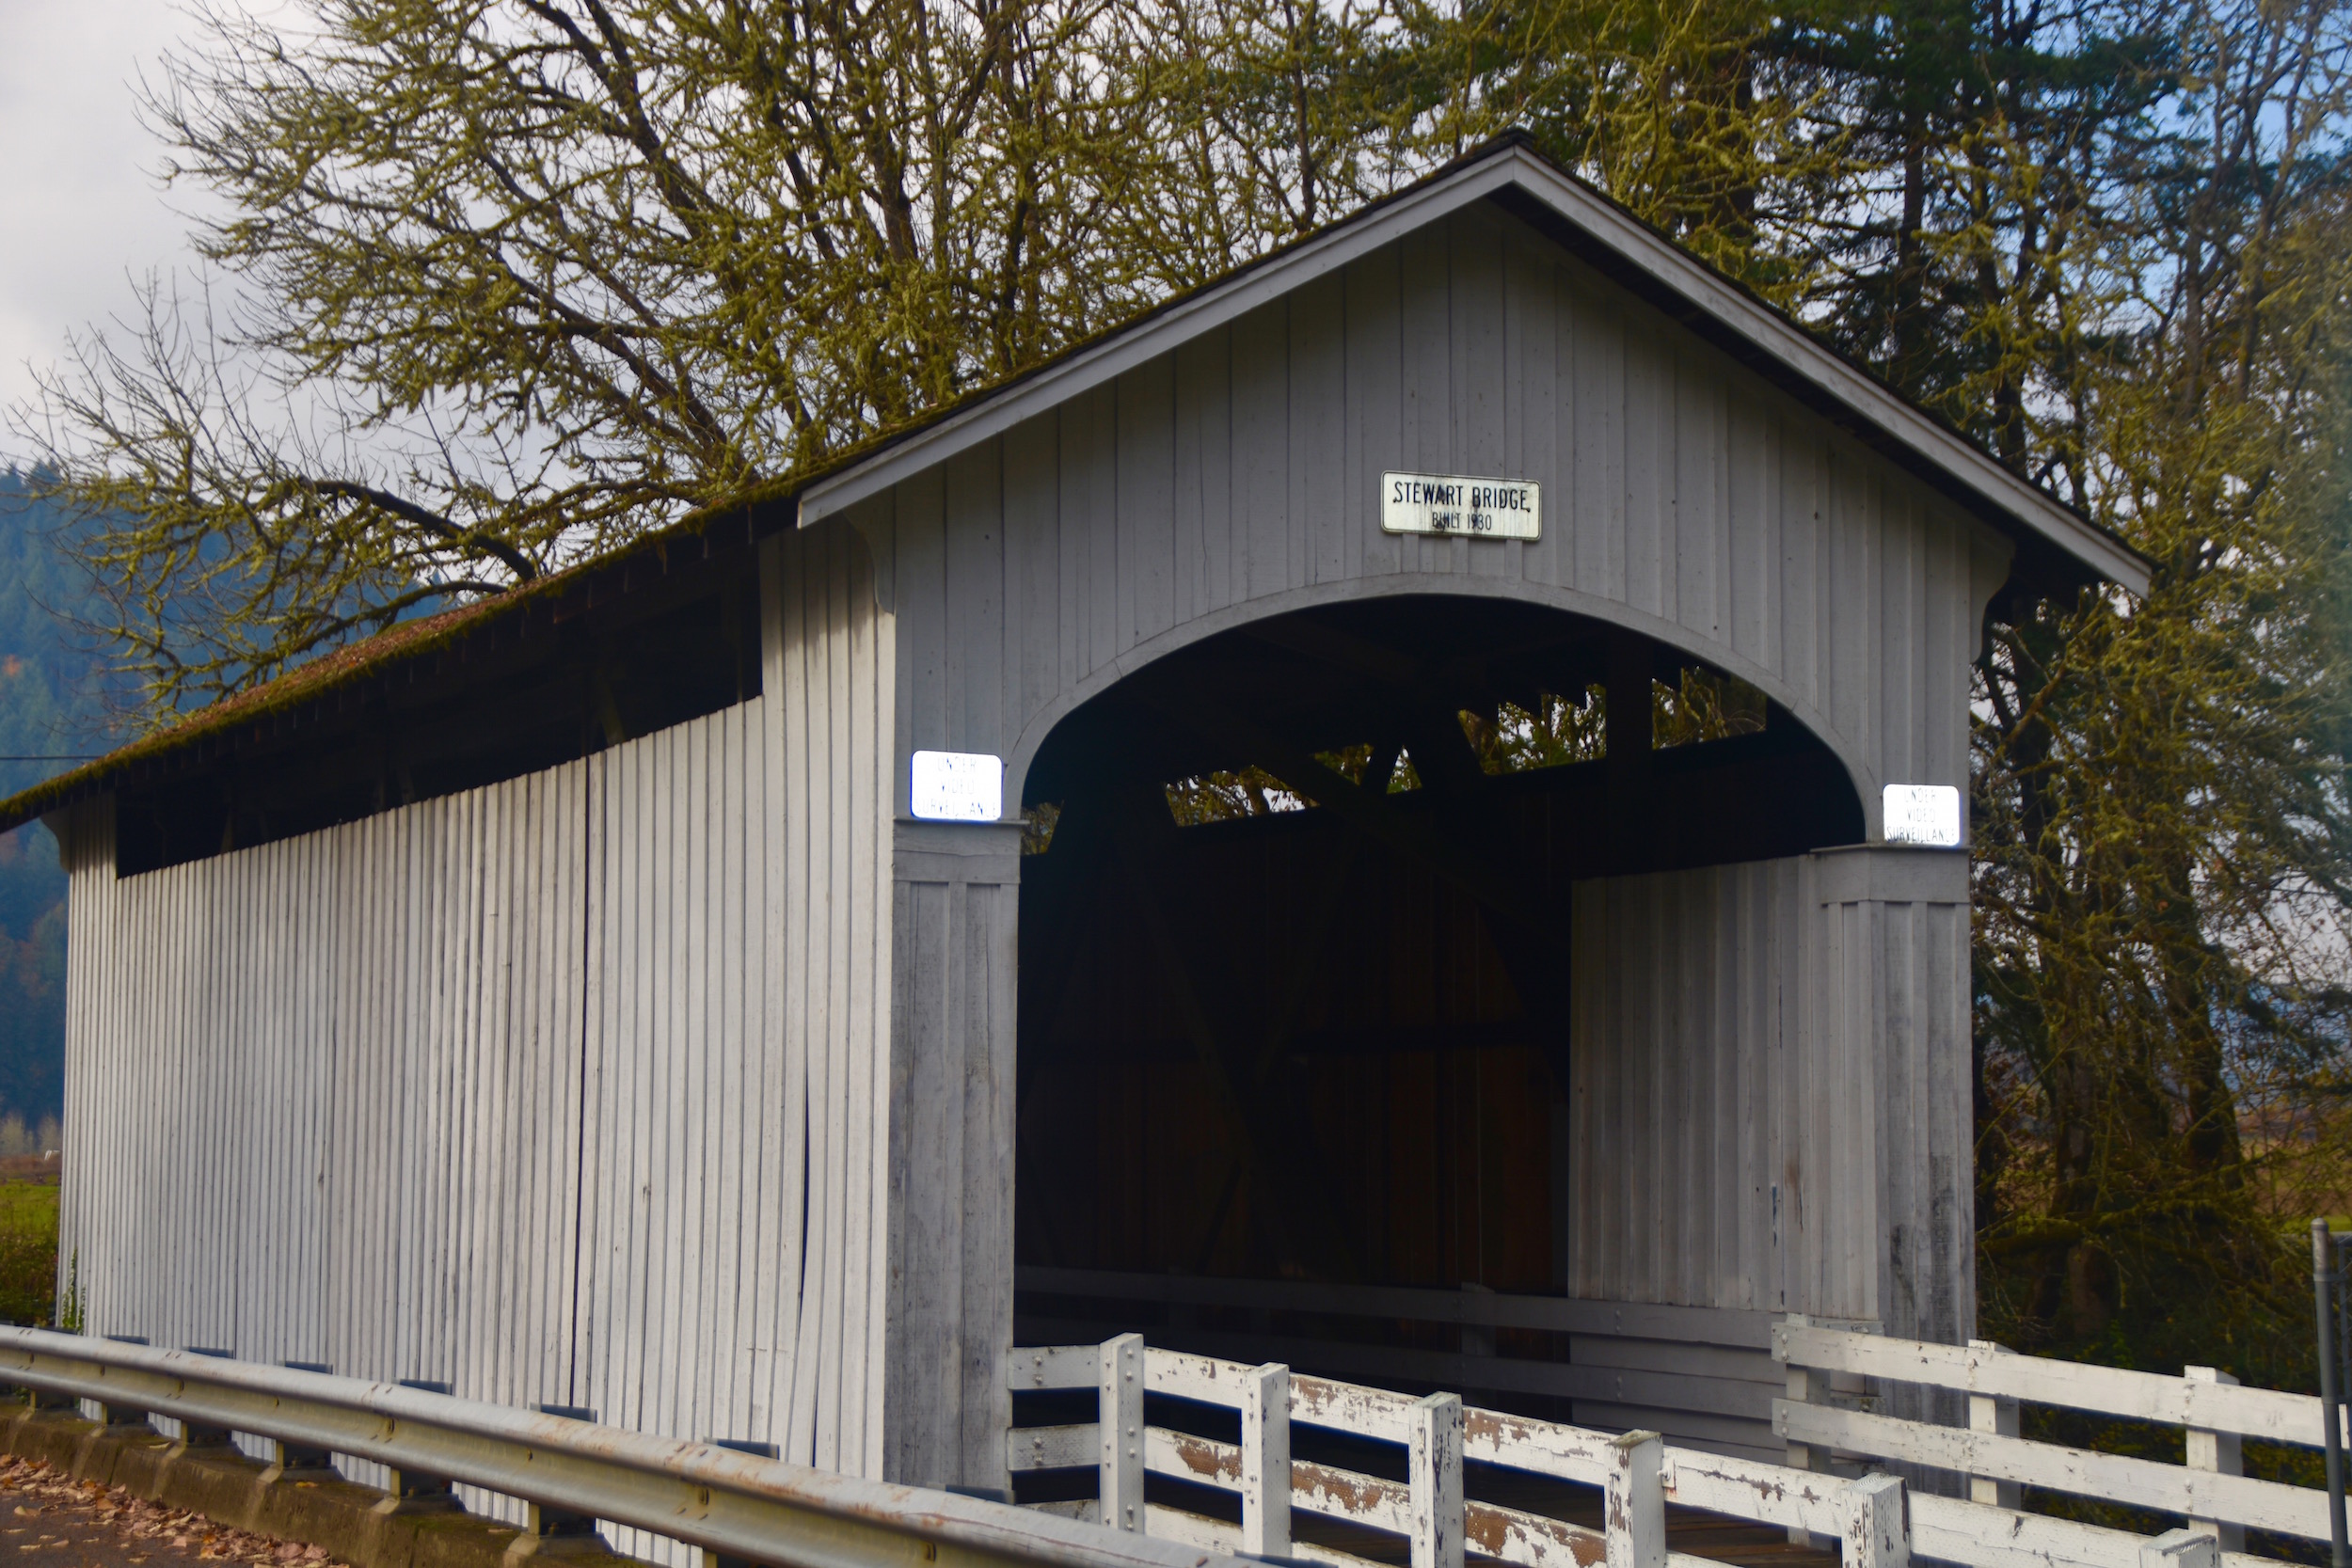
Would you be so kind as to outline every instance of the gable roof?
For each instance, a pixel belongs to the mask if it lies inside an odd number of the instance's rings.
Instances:
[[[683,563],[705,565],[785,528],[811,525],[1448,214],[1485,200],[1509,212],[1654,309],[1956,500],[2017,544],[2016,572],[2026,581],[2056,588],[2104,579],[2144,594],[2149,562],[2117,536],[2003,467],[1976,444],[1814,337],[1741,285],[1695,259],[1541,153],[1517,131],[1476,149],[1416,183],[1036,365],[727,505],[704,510],[636,543],[498,597],[386,631],[198,712],[179,723],[0,802],[0,832],[135,778],[201,768],[237,747],[241,736],[282,736],[310,719],[349,711],[370,687],[425,679],[470,658],[469,645],[488,639],[503,648],[667,578]]]
[[[1491,201],[1552,239],[1609,278],[1896,462],[1933,483],[2016,541],[2032,575],[2042,581],[2106,579],[2140,594],[2148,587],[2148,562],[2120,538],[2005,467],[1978,445],[1807,332],[1738,282],[1694,258],[1537,150],[1524,133],[1514,132],[1486,145],[1434,174],[1244,268],[872,444],[797,488],[799,521],[804,526],[831,515],[1394,241],[1403,235],[1479,201]]]

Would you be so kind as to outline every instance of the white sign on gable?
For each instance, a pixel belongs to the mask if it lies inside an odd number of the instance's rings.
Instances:
[[[1530,482],[1462,476],[1448,476],[1389,471],[1382,475],[1382,531],[1396,534],[1445,535],[1533,541],[1540,537],[1540,485]]]

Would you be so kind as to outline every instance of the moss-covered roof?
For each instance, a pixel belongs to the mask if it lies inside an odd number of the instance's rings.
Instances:
[[[201,755],[212,743],[267,725],[400,665],[432,658],[496,626],[542,610],[561,620],[571,606],[628,592],[637,568],[658,563],[686,542],[704,543],[713,532],[770,532],[787,525],[788,506],[777,506],[769,486],[737,503],[697,512],[660,532],[501,594],[388,628],[311,660],[269,682],[225,698],[99,758],[0,801],[0,832],[62,807],[103,793],[122,778],[173,759]]]

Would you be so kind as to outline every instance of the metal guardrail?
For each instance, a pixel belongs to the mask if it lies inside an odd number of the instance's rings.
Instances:
[[[1256,1568],[1228,1556],[991,1501],[911,1486],[872,1481],[683,1440],[666,1438],[382,1383],[101,1340],[40,1329],[0,1327],[0,1382],[272,1439],[481,1487],[556,1510],[635,1528],[776,1568]]]

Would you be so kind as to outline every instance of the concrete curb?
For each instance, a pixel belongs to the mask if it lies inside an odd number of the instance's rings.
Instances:
[[[528,1559],[560,1559],[590,1568],[643,1568],[637,1561],[612,1552],[597,1536],[543,1539],[446,1505],[400,1504],[383,1491],[344,1481],[329,1472],[287,1472],[223,1446],[190,1447],[143,1427],[106,1427],[68,1411],[0,1405],[0,1453],[40,1461],[79,1480],[120,1487],[157,1505],[195,1511],[225,1526],[320,1548],[356,1568],[516,1568]]]

